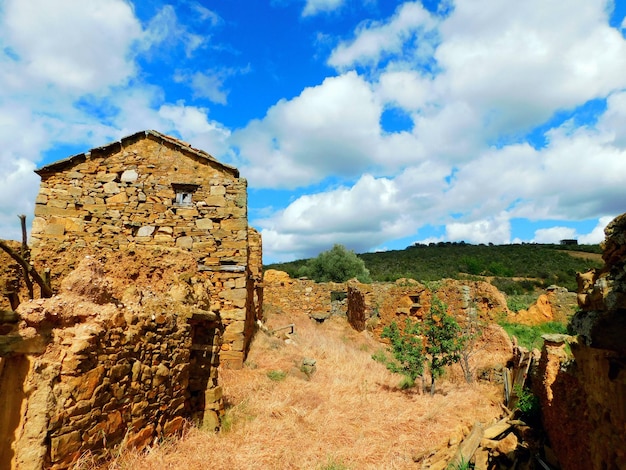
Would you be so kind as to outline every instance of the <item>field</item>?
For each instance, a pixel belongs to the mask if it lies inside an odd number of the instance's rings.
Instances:
[[[286,340],[259,332],[252,345],[246,367],[241,371],[222,370],[220,378],[228,404],[221,433],[215,434],[191,427],[182,439],[163,442],[142,453],[124,451],[104,468],[113,469],[273,469],[400,469],[421,468],[412,460],[414,456],[447,444],[450,435],[472,425],[475,420],[490,422],[500,415],[501,386],[487,383],[467,385],[461,378],[461,370],[453,370],[440,382],[435,397],[419,393],[417,389],[402,390],[397,387],[401,379],[370,357],[382,347],[368,332],[358,333],[351,329],[344,318],[333,317],[320,325],[301,313],[270,314],[267,323],[271,330],[294,322],[296,334]],[[301,367],[303,357],[316,360],[316,371],[308,377]],[[482,362],[497,360],[498,351],[484,351]],[[91,468],[88,459],[84,459],[82,468]]]

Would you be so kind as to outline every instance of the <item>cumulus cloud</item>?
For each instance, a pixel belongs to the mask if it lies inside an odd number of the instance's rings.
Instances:
[[[574,5],[540,0],[518,3],[483,0],[477,2],[456,1],[448,17],[433,17],[417,3],[406,2],[388,19],[363,23],[355,31],[353,39],[340,42],[327,61],[340,70],[366,65],[376,72],[368,76],[345,71],[336,81],[358,81],[373,105],[369,121],[356,119],[353,127],[366,129],[367,155],[343,143],[337,154],[360,169],[371,166],[387,170],[386,184],[403,196],[402,209],[386,207],[381,201],[371,201],[367,207],[385,207],[388,223],[401,222],[410,233],[427,224],[444,225],[448,239],[509,244],[512,237],[510,218],[566,220],[599,219],[604,223],[609,214],[622,213],[626,204],[626,94],[626,42],[619,32],[609,26],[603,0],[576,0]],[[319,222],[326,233],[343,234],[349,188],[301,197],[273,218],[273,239],[307,237],[313,246]],[[269,127],[269,116],[252,127],[271,144],[275,163],[289,162],[291,172],[302,171],[298,184],[309,184],[327,174],[343,174],[335,157],[320,172],[304,170],[315,153],[299,153],[288,135],[303,136],[299,131],[284,133]],[[523,140],[526,132],[563,110],[571,110],[593,99],[607,97],[607,108],[594,125],[567,121],[545,132],[545,145],[537,147]],[[379,111],[389,106],[399,107],[413,117],[412,130],[385,134],[377,121]],[[336,123],[320,135],[307,128],[306,101],[299,98],[275,106],[301,110],[295,125],[322,139],[342,134],[343,127]],[[583,235],[565,225],[537,232],[536,239],[553,241],[577,235],[581,240],[595,241],[602,227]],[[414,175],[428,163],[438,171],[421,178],[422,184],[410,184],[409,174]],[[435,68],[423,69],[423,42],[432,45]],[[326,82],[315,89],[316,108],[321,100],[331,99]],[[354,226],[345,240],[369,233],[362,227]],[[370,249],[380,243],[373,235]],[[330,214],[321,225],[320,214]],[[309,141],[308,148],[323,148]],[[264,180],[273,185],[269,173]]]
[[[369,21],[358,26],[355,33],[355,38],[349,41],[343,41],[337,46],[328,59],[328,64],[339,69],[343,69],[361,64],[376,64],[383,56],[401,53],[407,40],[419,30],[431,30],[437,23],[426,10],[422,7],[421,2],[407,2],[400,6],[389,21]],[[426,37],[422,34],[419,41],[426,41]]]
[[[603,0],[577,0],[567,3],[536,0],[525,2],[502,2],[491,0],[482,0],[477,2],[457,1],[453,13],[440,25],[441,43],[434,56],[443,71],[440,79],[449,97],[454,100],[461,99],[479,110],[491,136],[501,133],[513,133],[523,131],[548,119],[556,110],[573,108],[593,98],[604,96],[625,86],[626,62],[626,44],[621,34],[609,26]]]
[[[511,233],[510,221],[507,214],[504,213],[497,216],[469,222],[465,223],[461,222],[454,222],[446,225],[446,239],[453,241],[464,241],[477,244],[480,243],[490,243],[503,244],[510,243]]]
[[[135,66],[129,53],[130,46],[141,37],[141,27],[128,3],[118,0],[101,0],[90,2],[83,2],[75,0],[61,0],[53,3],[43,0],[25,2],[17,0],[7,0],[4,5],[0,31],[0,41],[4,47],[0,62],[5,70],[3,84],[18,88],[23,86],[27,91],[32,85],[43,84],[57,86],[63,90],[78,92],[95,91],[112,85],[124,83],[135,71]],[[20,79],[9,80],[8,74]]]
[[[533,241],[537,243],[559,243],[560,240],[567,239],[576,239],[576,230],[573,228],[556,226],[550,228],[540,229],[536,230]]]
[[[368,83],[355,73],[351,72],[341,76],[326,79],[321,85],[305,89],[299,96],[290,101],[282,100],[268,110],[267,115],[261,120],[254,120],[245,128],[233,133],[232,143],[238,147],[242,170],[255,187],[291,187],[304,186],[319,181],[329,174],[353,177],[364,171],[375,162],[380,133],[380,117],[382,109]]]
[[[605,238],[605,234],[604,231],[606,227],[615,217],[613,216],[605,216],[598,219],[598,223],[590,233],[586,234],[582,234],[578,235],[578,239],[580,243],[585,244],[597,244],[603,242]]]

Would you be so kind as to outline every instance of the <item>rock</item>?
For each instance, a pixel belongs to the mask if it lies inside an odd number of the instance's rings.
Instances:
[[[123,172],[120,178],[121,182],[130,183],[135,182],[138,178],[138,174],[136,170],[132,169],[131,170],[127,170]]]
[[[515,434],[512,432],[507,434],[504,438],[498,441],[496,445],[494,450],[504,455],[510,456],[514,452],[518,445],[518,440]]]

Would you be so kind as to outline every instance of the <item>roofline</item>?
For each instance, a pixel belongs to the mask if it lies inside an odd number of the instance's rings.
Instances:
[[[236,178],[240,178],[239,171],[236,167],[221,162],[207,152],[193,147],[189,144],[173,137],[166,135],[154,130],[144,130],[122,138],[117,141],[111,142],[102,146],[96,147],[86,152],[80,153],[52,163],[35,170],[35,173],[41,176],[56,172],[71,166],[76,163],[85,161],[91,157],[91,153],[97,152],[98,153],[108,151],[116,145],[123,149],[128,142],[142,137],[151,138],[157,141],[166,142],[176,147],[182,151],[196,156],[216,164],[233,173]]]

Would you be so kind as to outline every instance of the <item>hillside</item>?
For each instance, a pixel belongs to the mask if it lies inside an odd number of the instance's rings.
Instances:
[[[472,276],[481,276],[501,278],[529,279],[533,282],[520,285],[527,291],[534,286],[543,287],[554,284],[565,287],[572,291],[576,291],[575,272],[582,272],[602,266],[600,255],[601,251],[600,245],[584,245],[568,246],[549,244],[475,245],[461,242],[411,246],[403,250],[358,254],[364,261],[374,281],[388,282],[403,278],[410,278],[422,281],[431,281],[447,278],[457,279]],[[298,270],[308,260],[299,260],[292,262],[267,265],[265,269],[275,269],[285,271],[293,277],[298,277]]]

